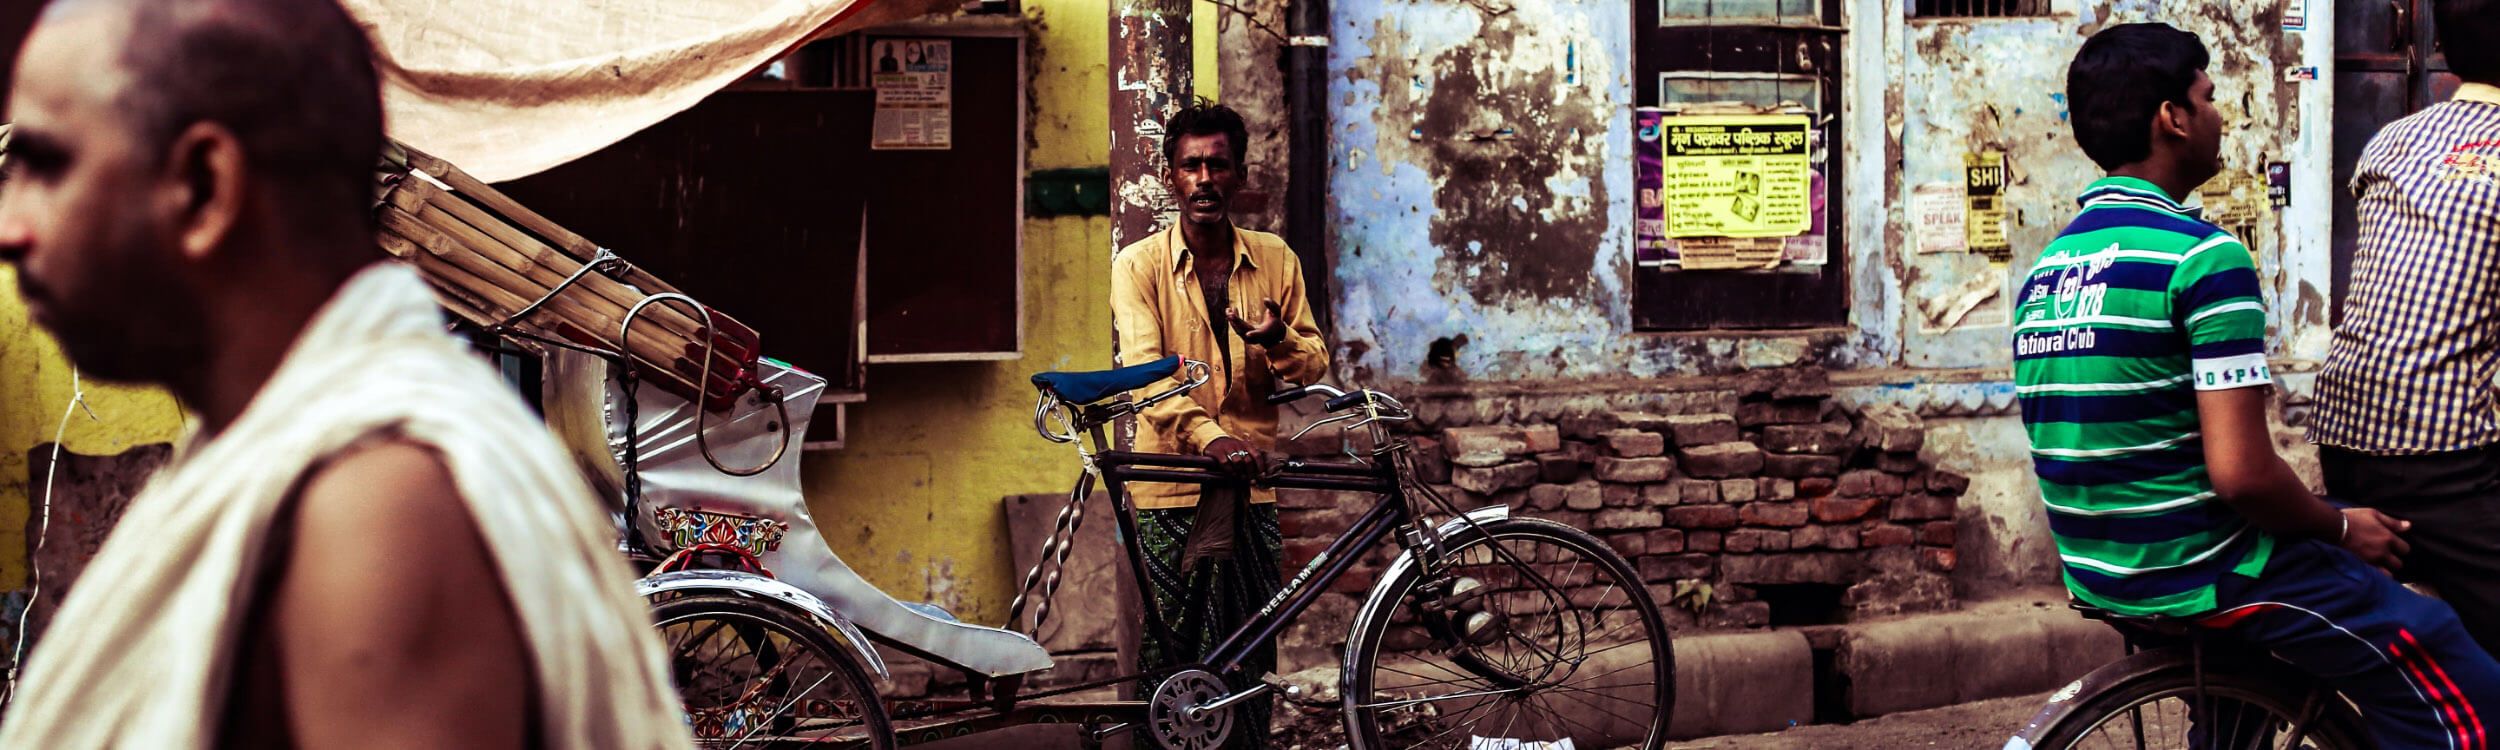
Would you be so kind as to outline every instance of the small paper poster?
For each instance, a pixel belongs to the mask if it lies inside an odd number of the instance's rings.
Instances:
[[[872,82],[875,93],[875,110],[872,128],[872,150],[941,150],[951,148],[951,40],[939,39],[904,38],[877,38],[870,51],[873,67]]]
[[[1965,232],[1968,251],[1987,256],[1992,262],[2010,262],[2011,252],[2004,225],[2006,214],[2001,194],[2006,182],[2006,171],[2003,152],[1990,151],[1965,155]]]
[[[1920,184],[1913,189],[1910,206],[1918,253],[1966,253],[1969,247],[1965,226],[1965,192],[1962,185],[1950,182]]]
[[[2306,0],[2284,0],[2285,4],[2282,20],[2282,29],[2294,31],[2306,30]]]

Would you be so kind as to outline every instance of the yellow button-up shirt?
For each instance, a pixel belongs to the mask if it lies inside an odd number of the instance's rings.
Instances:
[[[1123,248],[1114,258],[1111,299],[1121,361],[1134,365],[1174,355],[1206,363],[1216,371],[1210,381],[1182,398],[1165,400],[1142,412],[1135,449],[1142,452],[1197,454],[1206,443],[1229,435],[1259,451],[1274,449],[1279,410],[1265,401],[1284,382],[1307,384],[1325,377],[1329,362],[1327,347],[1310,313],[1298,258],[1278,235],[1236,227],[1228,295],[1230,308],[1247,321],[1260,321],[1270,298],[1279,304],[1288,332],[1273,346],[1248,346],[1224,319],[1209,320],[1206,301],[1195,275],[1193,256],[1176,226]],[[1132,505],[1142,509],[1195,507],[1199,486],[1141,483],[1129,486]],[[1138,392],[1149,395],[1175,386],[1169,378]],[[1254,491],[1252,502],[1273,502],[1272,492]],[[1228,351],[1231,371],[1224,371]]]

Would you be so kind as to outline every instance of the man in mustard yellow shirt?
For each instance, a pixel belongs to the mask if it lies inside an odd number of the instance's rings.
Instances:
[[[1121,360],[1135,364],[1174,355],[1210,364],[1214,377],[1184,398],[1168,399],[1143,411],[1136,443],[1138,451],[1206,455],[1245,479],[1259,471],[1276,440],[1277,408],[1265,401],[1282,383],[1309,384],[1327,375],[1328,351],[1310,315],[1298,259],[1278,235],[1235,227],[1229,219],[1229,202],[1242,184],[1248,133],[1241,116],[1228,108],[1201,100],[1170,117],[1162,144],[1169,190],[1182,200],[1177,225],[1122,249],[1114,261],[1111,298]],[[1180,642],[1166,643],[1147,632],[1140,645],[1140,667],[1151,672],[1143,689],[1152,691],[1155,669],[1197,661],[1271,599],[1281,586],[1282,540],[1271,492],[1142,483],[1128,489],[1139,512],[1139,537],[1147,552],[1153,602]],[[1258,699],[1244,704],[1231,747],[1264,747],[1270,704]],[[1231,551],[1185,561],[1183,553],[1202,517],[1212,533],[1229,524]],[[1245,689],[1276,667],[1272,641],[1247,659],[1232,688]],[[1173,386],[1168,380],[1145,390],[1151,394]]]

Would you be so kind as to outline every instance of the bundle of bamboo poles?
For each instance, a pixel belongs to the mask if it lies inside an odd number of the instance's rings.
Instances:
[[[759,350],[756,332],[715,309],[710,312],[710,328],[692,306],[673,302],[650,303],[634,316],[631,337],[622,335],[628,313],[654,294],[683,294],[661,279],[627,263],[439,159],[394,143],[383,160],[377,209],[383,250],[416,266],[429,281],[443,307],[473,324],[532,338],[564,342],[627,355],[641,380],[714,409],[724,409],[750,386]],[[706,356],[710,358],[709,379],[697,386]]]

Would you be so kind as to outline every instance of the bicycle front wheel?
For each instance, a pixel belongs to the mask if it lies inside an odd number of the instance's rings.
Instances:
[[[2200,750],[2204,748],[2256,748],[2292,750],[2364,750],[2370,748],[2342,698],[2308,680],[2212,671],[2204,674],[2204,693],[2198,694],[2195,673],[2187,665],[2155,672],[2087,698],[2055,725],[2042,728],[2036,750],[2097,750],[2105,748],[2136,750]]]
[[[1359,616],[1347,644],[1343,699],[1349,737],[1355,750],[1600,747],[1660,748],[1664,743],[1673,697],[1674,675],[1670,633],[1635,568],[1602,541],[1570,526],[1534,519],[1513,518],[1488,522],[1445,538],[1439,575],[1413,564],[1382,583],[1374,595],[1381,604]]]
[[[776,603],[721,592],[681,595],[656,602],[654,613],[689,725],[700,748],[759,748],[796,746],[885,750],[896,746],[889,718],[868,674],[848,649],[814,621]]]

